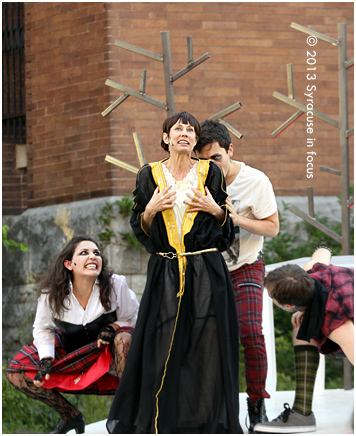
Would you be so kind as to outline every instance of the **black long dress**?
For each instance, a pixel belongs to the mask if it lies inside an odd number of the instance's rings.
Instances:
[[[182,225],[182,238],[180,242],[172,209],[156,214],[148,236],[141,226],[141,216],[157,185],[162,190],[166,185],[160,162],[144,165],[138,174],[131,225],[138,239],[152,255],[148,265],[147,280],[140,306],[138,318],[126,366],[112,405],[107,422],[108,433],[243,433],[239,423],[239,386],[238,379],[239,357],[238,328],[234,297],[229,273],[221,253],[232,244],[234,236],[233,224],[227,213],[223,225],[209,213],[185,213]],[[206,185],[218,204],[224,207],[226,198],[225,183],[220,167],[208,161],[200,160],[198,166],[198,188],[202,193]],[[209,249],[214,248],[220,250],[170,259],[155,253],[183,253]]]

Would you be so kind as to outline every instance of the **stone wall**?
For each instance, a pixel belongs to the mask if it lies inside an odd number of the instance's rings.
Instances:
[[[98,218],[104,205],[108,202],[111,204],[122,197],[106,197],[104,198],[29,209],[20,216],[3,216],[3,224],[7,224],[10,228],[8,235],[10,239],[26,243],[29,247],[29,253],[7,251],[3,253],[3,353],[10,355],[20,348],[22,344],[32,340],[32,326],[36,303],[36,282],[57,256],[60,251],[73,236],[81,234],[86,234],[98,240],[98,233],[103,230]],[[139,251],[122,243],[108,245],[104,250],[110,265],[116,273],[125,275],[129,285],[139,298],[142,294],[146,278],[146,270],[149,256],[143,248]],[[341,221],[340,207],[336,197],[315,197],[315,210],[318,215],[327,216],[334,221]],[[283,211],[283,202],[296,205],[307,212],[307,197],[277,197],[280,211]],[[117,233],[121,231],[126,232],[130,229],[127,218],[123,219],[119,214],[116,219],[112,221],[112,225]],[[284,214],[287,221],[287,230],[291,230],[300,219],[288,211]]]
[[[3,252],[3,317],[2,321],[3,333],[3,351],[11,354],[24,343],[32,340],[32,326],[37,297],[36,283],[69,240],[75,235],[86,234],[98,240],[98,235],[102,230],[102,225],[97,221],[101,210],[106,203],[113,203],[121,197],[105,197],[100,199],[29,209],[21,215],[15,216],[3,216],[3,223],[10,227],[8,234],[9,239],[24,242],[29,246],[29,252],[25,253],[8,251]],[[104,253],[109,260],[109,264],[115,273],[125,275],[129,286],[137,295],[139,299],[142,294],[146,277],[146,269],[149,256],[143,248],[139,251],[122,243],[109,245],[104,249]],[[130,229],[128,218],[124,219],[119,215],[112,223],[116,232],[125,232]]]

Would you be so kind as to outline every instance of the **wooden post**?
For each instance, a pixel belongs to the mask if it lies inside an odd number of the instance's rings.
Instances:
[[[341,179],[341,202],[342,224],[342,251],[344,255],[351,255],[350,234],[350,211],[348,206],[349,194],[349,142],[346,133],[348,130],[348,101],[347,70],[345,66],[347,60],[347,41],[346,24],[338,24],[339,38],[338,54],[339,84],[339,113],[340,127],[339,131],[340,139],[340,157]]]
[[[169,32],[163,31],[161,34],[161,38],[163,54],[163,60],[164,80],[166,96],[167,110],[167,115],[170,116],[175,113],[175,108],[174,93],[173,80],[172,65],[170,45]]]

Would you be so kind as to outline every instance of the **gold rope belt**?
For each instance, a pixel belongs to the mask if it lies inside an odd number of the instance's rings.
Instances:
[[[182,277],[181,284],[181,288],[177,296],[179,300],[175,322],[172,335],[170,346],[168,351],[168,355],[166,360],[164,368],[164,372],[162,378],[160,387],[156,395],[156,406],[155,429],[155,433],[158,434],[158,422],[159,410],[158,397],[163,387],[164,382],[166,375],[167,368],[168,362],[170,357],[174,339],[180,310],[181,300],[184,292],[185,278],[185,265],[183,265]],[[171,259],[178,258],[178,261],[182,261],[180,259],[186,256],[196,255],[208,252],[218,251],[218,248],[211,248],[207,249],[193,252],[179,253],[168,252],[168,253],[159,252],[155,253],[165,258]]]
[[[208,252],[218,251],[218,249],[216,248],[208,248],[210,249],[206,249],[198,251],[193,252],[179,253],[168,252],[168,253],[157,252],[156,254],[169,259],[173,259],[179,257],[187,256],[196,255]]]

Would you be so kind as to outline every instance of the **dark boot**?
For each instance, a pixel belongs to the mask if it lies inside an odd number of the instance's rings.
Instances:
[[[252,404],[252,402],[250,398],[248,396],[247,401],[248,409],[248,413],[250,425],[248,428],[249,433],[254,433],[253,429],[256,424],[260,423],[264,423],[268,422],[264,400],[265,399],[261,398],[256,399],[254,404]]]
[[[81,412],[76,418],[72,419],[63,419],[63,418],[59,420],[54,430],[49,433],[50,434],[65,434],[69,432],[70,430],[75,429],[76,433],[79,434],[83,434],[85,430],[85,426],[86,422],[85,418]]]

